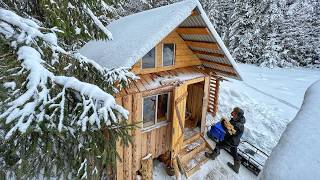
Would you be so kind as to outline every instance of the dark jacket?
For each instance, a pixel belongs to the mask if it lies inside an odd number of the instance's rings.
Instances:
[[[232,146],[238,146],[240,142],[240,140],[243,134],[244,130],[244,125],[246,121],[245,117],[243,116],[241,116],[236,119],[231,118],[230,123],[235,127],[233,128],[237,131],[236,132],[234,135],[230,135],[226,129],[225,142]]]

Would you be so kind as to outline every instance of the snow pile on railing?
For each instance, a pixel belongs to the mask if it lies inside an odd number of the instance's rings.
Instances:
[[[310,86],[305,93],[304,101],[299,111],[293,121],[288,124],[287,128],[282,135],[279,142],[272,152],[270,157],[267,161],[264,169],[260,176],[260,179],[284,179],[282,180],[291,179],[318,179],[320,176],[320,126],[320,81],[318,81]]]
[[[56,62],[59,62],[59,54],[70,56],[81,62],[85,62],[91,64],[99,70],[105,75],[109,75],[108,83],[112,84],[116,80],[123,80],[127,81],[127,77],[134,77],[134,75],[124,69],[117,69],[110,71],[102,67],[90,60],[78,54],[73,54],[64,50],[58,45],[58,41],[55,32],[57,29],[49,29],[41,27],[33,21],[19,16],[13,12],[0,8],[0,32],[5,38],[11,42],[11,46],[17,50],[18,59],[21,63],[22,69],[20,73],[27,72],[28,76],[26,80],[26,86],[27,90],[17,98],[8,104],[8,108],[3,112],[0,112],[0,119],[5,119],[7,124],[12,124],[12,128],[5,136],[6,139],[10,138],[14,132],[19,131],[23,133],[29,128],[30,124],[36,124],[46,119],[49,123],[51,127],[56,127],[60,131],[67,129],[64,125],[64,121],[67,117],[64,112],[65,106],[65,95],[67,89],[75,92],[81,96],[82,104],[83,109],[79,119],[75,123],[80,126],[82,131],[87,130],[87,124],[96,125],[97,128],[100,128],[101,124],[100,120],[103,120],[106,125],[110,125],[111,121],[115,122],[119,121],[113,111],[117,111],[126,119],[129,113],[121,106],[117,105],[113,96],[102,90],[98,86],[81,81],[73,77],[58,76],[51,72],[45,67],[46,63],[42,58],[43,53],[41,47],[49,48],[52,52]],[[50,90],[55,84],[60,86],[62,90],[55,97],[51,97]],[[50,117],[55,113],[60,113],[59,122],[54,121]],[[46,106],[53,110],[51,114],[46,114]],[[49,84],[53,83],[53,86],[49,86]]]

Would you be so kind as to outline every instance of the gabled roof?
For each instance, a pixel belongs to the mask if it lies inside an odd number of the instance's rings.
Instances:
[[[179,34],[187,43],[189,47],[203,62],[204,66],[214,69],[216,73],[232,77],[238,79],[242,79],[240,75],[238,67],[205,13],[200,3],[196,0],[185,0],[180,2],[130,15],[119,19],[110,23],[107,28],[113,35],[113,40],[101,41],[90,41],[85,46],[80,49],[80,53],[89,58],[94,60],[99,64],[107,68],[131,67],[148,52],[154,47],[171,32],[177,28],[180,30]],[[208,34],[191,34],[185,31],[186,28],[192,28],[196,30],[198,28],[205,28]],[[216,48],[211,48],[211,45]]]

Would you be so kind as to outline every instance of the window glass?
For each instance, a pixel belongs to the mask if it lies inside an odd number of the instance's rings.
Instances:
[[[168,94],[160,94],[162,95],[158,95],[158,100],[157,105],[158,103],[157,112],[157,122],[165,121],[168,120],[168,96],[169,98]]]
[[[175,45],[173,44],[163,44],[163,66],[172,66],[174,63],[174,53]]]
[[[148,68],[155,68],[155,48],[151,49],[142,59],[142,67],[143,69]]]
[[[143,101],[143,127],[147,127],[152,125],[155,124],[155,120],[156,106],[156,96],[152,96],[148,97],[145,97]]]

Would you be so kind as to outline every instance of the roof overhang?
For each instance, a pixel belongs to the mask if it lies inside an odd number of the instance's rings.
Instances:
[[[186,43],[188,46],[197,56],[202,62],[203,66],[204,66],[212,70],[215,74],[228,77],[237,79],[242,80],[239,70],[234,60],[218,34],[207,17],[202,8],[196,7],[192,12],[190,16],[183,21],[176,29],[176,31]]]

